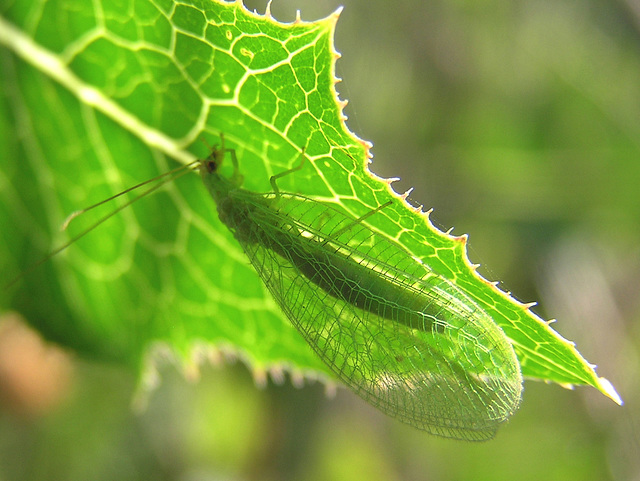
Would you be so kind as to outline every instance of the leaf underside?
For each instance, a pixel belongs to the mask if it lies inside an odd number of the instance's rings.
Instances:
[[[0,140],[7,154],[0,167],[1,269],[17,274],[97,218],[76,220],[67,233],[58,230],[68,213],[98,201],[140,181],[209,153],[201,138],[214,145],[222,132],[240,160],[246,190],[270,192],[269,177],[293,166],[303,148],[313,166],[279,180],[281,191],[298,193],[335,206],[354,219],[392,199],[384,215],[369,219],[373,230],[392,239],[479,305],[504,332],[516,353],[523,377],[568,385],[588,384],[616,400],[616,392],[571,345],[528,309],[477,275],[466,258],[465,237],[453,237],[436,230],[425,215],[412,209],[383,182],[367,171],[368,146],[346,128],[335,89],[333,35],[338,13],[316,22],[277,23],[273,18],[248,12],[239,2],[111,2],[99,5],[70,0],[36,3],[21,0],[0,7],[1,75],[2,92]],[[25,276],[14,289],[1,292],[3,307],[19,311],[47,337],[87,355],[141,365],[164,343],[188,364],[196,347],[231,352],[245,359],[259,377],[264,371],[285,369],[308,376],[333,377],[282,313],[229,231],[217,219],[214,205],[197,176],[191,174],[165,186],[161,192],[137,202],[62,253]]]

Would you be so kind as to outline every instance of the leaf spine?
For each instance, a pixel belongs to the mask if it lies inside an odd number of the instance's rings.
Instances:
[[[261,367],[253,367],[251,370],[252,377],[255,385],[260,389],[266,388],[268,382],[267,373],[265,369]]]
[[[269,368],[269,375],[273,381],[276,385],[283,385],[285,380],[284,370],[283,372],[282,366],[276,365],[275,365]]]

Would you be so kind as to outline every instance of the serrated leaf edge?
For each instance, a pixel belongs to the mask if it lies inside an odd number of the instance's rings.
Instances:
[[[227,342],[216,343],[202,340],[189,345],[187,353],[183,355],[169,343],[164,341],[154,341],[147,349],[141,363],[139,381],[132,402],[134,409],[141,411],[145,410],[150,396],[160,385],[160,370],[165,365],[174,366],[183,376],[187,381],[196,382],[200,377],[200,369],[207,364],[216,367],[224,365],[234,364],[239,361],[243,364],[251,374],[255,385],[260,389],[266,388],[270,379],[276,385],[283,385],[287,377],[295,388],[302,388],[306,384],[317,382],[324,384],[325,395],[329,398],[333,398],[337,390],[338,384],[334,378],[321,371],[313,369],[301,369],[290,362],[285,361],[270,363],[261,363],[248,351],[239,348]]]
[[[622,405],[622,400],[610,381],[603,377],[599,377],[595,371],[595,365],[588,363],[575,347],[574,343],[566,339],[549,326],[555,319],[546,321],[532,311],[531,308],[537,305],[537,302],[524,303],[515,298],[511,293],[504,291],[498,287],[500,281],[490,281],[482,276],[478,271],[480,264],[473,263],[469,260],[467,247],[468,233],[457,236],[452,235],[453,227],[446,232],[441,231],[432,222],[430,216],[433,212],[433,208],[423,212],[423,206],[412,206],[407,199],[414,189],[413,187],[403,193],[399,193],[394,189],[392,184],[400,179],[396,177],[390,178],[382,178],[370,170],[373,157],[371,150],[373,143],[362,139],[349,128],[346,122],[348,118],[344,112],[344,107],[348,104],[347,100],[341,100],[335,86],[342,80],[335,75],[335,64],[341,56],[335,47],[334,38],[335,28],[342,6],[332,14],[319,22],[330,21],[331,34],[330,38],[334,61],[331,66],[331,75],[333,79],[332,90],[336,102],[339,108],[341,122],[344,129],[353,139],[364,147],[366,161],[364,167],[367,174],[373,179],[385,184],[390,194],[401,200],[403,205],[410,211],[420,217],[428,229],[442,238],[450,242],[461,251],[463,262],[477,280],[489,286],[492,291],[508,302],[518,307],[524,315],[540,325],[569,349],[591,375],[591,385],[618,404]],[[271,20],[277,22],[270,14],[270,0],[266,12]],[[509,338],[513,346],[518,344]],[[235,0],[240,4],[243,0]],[[299,10],[296,17],[299,19]]]

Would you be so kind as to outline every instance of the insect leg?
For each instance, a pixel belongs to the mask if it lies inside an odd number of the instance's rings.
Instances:
[[[238,159],[237,158],[235,149],[227,148],[225,146],[225,138],[223,133],[221,131],[220,136],[221,144],[219,149],[215,149],[215,152],[212,154],[221,162],[222,158],[225,153],[229,153],[231,157],[233,168],[233,173],[230,180],[236,185],[240,186],[243,183],[244,177],[240,172]]]
[[[371,210],[359,218],[355,219],[344,227],[335,232],[332,233],[331,237],[335,239],[341,235],[349,230],[356,225],[357,225],[367,218],[375,214],[384,208],[391,206],[393,202],[390,200],[374,209]]]
[[[271,176],[270,181],[272,187],[274,192],[279,196],[280,192],[276,181],[280,178],[302,169],[304,165],[306,159],[304,155],[305,148],[303,148],[300,155],[300,164],[278,174]]]

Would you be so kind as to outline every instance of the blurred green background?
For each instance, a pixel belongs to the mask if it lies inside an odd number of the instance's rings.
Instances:
[[[620,408],[591,388],[568,389],[526,382],[523,406],[492,442],[473,444],[437,439],[390,420],[341,387],[331,400],[320,383],[294,388],[290,380],[258,390],[249,372],[241,363],[202,368],[199,382],[188,381],[194,374],[178,372],[169,361],[161,370],[160,386],[144,399],[136,396],[136,381],[129,372],[44,351],[11,320],[0,325],[0,356],[12,355],[13,365],[24,367],[19,388],[10,383],[12,373],[0,373],[0,480],[49,480],[174,479],[178,480],[395,479],[455,480],[640,480],[639,378],[640,180],[640,4],[634,0],[418,1],[345,0],[335,42],[343,56],[337,67],[340,97],[348,100],[348,125],[357,135],[374,143],[372,171],[384,177],[402,177],[394,186],[399,193],[415,186],[411,201],[435,209],[432,218],[444,231],[455,225],[454,234],[470,233],[470,260],[482,263],[481,272],[523,301],[540,301],[535,309],[542,317],[559,319],[554,329],[575,342],[586,359],[599,364],[598,372],[612,381],[627,404]],[[293,22],[297,8],[305,21],[327,16],[342,3],[331,0],[276,0],[271,9],[277,20]],[[266,1],[246,1],[248,7],[264,13]]]

